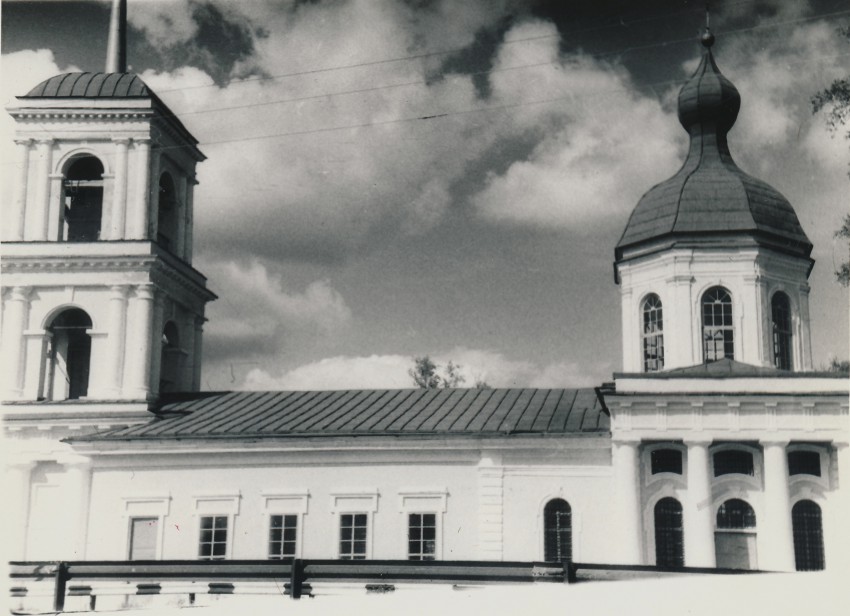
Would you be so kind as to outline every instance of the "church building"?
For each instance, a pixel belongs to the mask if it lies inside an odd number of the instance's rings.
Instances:
[[[46,79],[7,108],[16,125],[17,178],[2,246],[2,400],[12,507],[5,553],[10,560],[257,559],[280,558],[547,561],[713,567],[785,571],[846,567],[849,469],[848,378],[812,370],[808,282],[812,246],[787,198],[736,166],[725,138],[737,119],[742,97],[714,62],[712,34],[702,36],[703,60],[679,93],[678,118],[691,139],[687,157],[675,176],[649,189],[635,208],[614,251],[615,278],[621,292],[623,372],[595,388],[308,391],[199,392],[205,305],[216,298],[192,264],[195,170],[205,157],[183,124],[139,77],[126,71],[119,27],[106,73],[67,73]]]

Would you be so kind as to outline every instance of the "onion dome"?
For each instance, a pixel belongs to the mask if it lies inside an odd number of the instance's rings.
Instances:
[[[24,98],[151,98],[152,94],[148,87],[137,75],[130,73],[103,73],[77,72],[57,75],[49,78],[32,89]]]
[[[727,144],[727,132],[734,126],[742,100],[736,87],[719,71],[711,50],[715,38],[707,29],[701,40],[704,50],[699,66],[680,91],[678,99],[678,114],[680,122],[690,136],[690,147],[684,164],[673,177],[653,187],[639,201],[616,248],[616,260],[621,260],[625,249],[663,242],[678,243],[693,240],[703,241],[717,236],[744,235],[783,251],[807,257],[813,249],[789,201],[774,188],[742,171],[733,160]]]

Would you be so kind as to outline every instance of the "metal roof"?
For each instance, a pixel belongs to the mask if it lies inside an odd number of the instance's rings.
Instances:
[[[24,98],[151,98],[151,92],[146,85],[137,75],[129,73],[102,73],[78,72],[57,75],[49,78],[32,89]]]
[[[745,173],[735,163],[728,149],[726,134],[734,124],[740,105],[740,96],[734,85],[720,73],[710,50],[706,49],[699,67],[682,88],[679,95],[679,120],[690,135],[690,148],[682,168],[671,178],[651,188],[641,199],[632,213],[616,249],[616,258],[621,260],[624,248],[668,236],[691,237],[708,234],[746,234],[767,238],[784,249],[805,256],[810,254],[812,247],[790,202],[778,191],[766,183]]]
[[[449,435],[572,434],[607,434],[610,429],[609,418],[594,389],[438,389],[234,392],[182,394],[163,402],[156,411],[156,418],[149,423],[72,439],[76,441],[230,439],[306,436],[312,437]]]

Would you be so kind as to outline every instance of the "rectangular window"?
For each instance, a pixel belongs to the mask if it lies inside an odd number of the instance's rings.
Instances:
[[[409,518],[408,543],[408,560],[435,560],[436,556],[436,514],[430,513],[410,513]]]
[[[368,515],[364,513],[358,513],[354,514],[340,514],[340,558],[347,560],[357,560],[366,559],[367,553]]]
[[[227,550],[228,516],[201,516],[200,523],[199,559],[217,560],[226,558]]]
[[[294,558],[296,554],[297,524],[297,515],[292,514],[288,515],[270,515],[270,522],[269,549],[269,559],[275,559]]]
[[[139,517],[130,519],[130,537],[129,560],[151,560],[156,559],[159,525],[159,518],[155,517]]]

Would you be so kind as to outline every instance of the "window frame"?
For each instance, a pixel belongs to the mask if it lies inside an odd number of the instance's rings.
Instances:
[[[69,156],[60,167],[61,171],[58,175],[60,179],[58,227],[57,240],[62,243],[98,242],[103,240],[105,217],[107,213],[106,192],[106,178],[110,177],[110,173],[101,154],[88,151],[78,151]],[[68,207],[67,200],[72,194],[69,190],[74,184],[76,189],[99,190],[99,224],[94,238],[74,239],[69,239],[71,232],[68,214],[73,209]],[[68,178],[69,171],[79,162],[86,159],[96,160],[101,169],[100,178],[72,180]]]
[[[233,556],[234,536],[236,531],[235,524],[236,517],[239,513],[241,496],[239,492],[228,492],[224,493],[211,493],[193,496],[193,514],[195,518],[197,555],[197,560],[209,560],[200,556],[201,535],[202,527],[202,518],[214,516],[227,518],[227,529],[225,555],[223,559],[210,559],[214,560],[230,560]]]
[[[403,487],[398,490],[398,505],[399,513],[406,517],[402,527],[403,536],[400,537],[404,558],[409,558],[408,542],[409,538],[409,514],[434,514],[436,527],[435,540],[435,554],[434,560],[441,560],[443,556],[443,533],[444,517],[447,510],[448,491],[446,487],[426,488],[413,488]]]
[[[308,512],[310,493],[307,489],[286,491],[277,490],[261,492],[263,503],[263,510],[265,534],[262,534],[262,552],[268,559],[270,552],[270,539],[271,519],[272,515],[297,515],[296,528],[296,553],[295,558],[301,558],[303,551],[303,545],[305,517]]]
[[[198,547],[196,559],[200,560],[228,560],[232,554],[232,541],[233,529],[230,515],[210,513],[198,516],[198,538],[197,545]],[[221,529],[215,525],[218,520],[224,520],[224,530],[225,534],[224,547],[224,554],[219,557],[214,554],[214,547],[218,542],[215,541],[215,532]],[[211,541],[207,542],[203,541],[203,534],[205,530],[209,530],[213,533]],[[201,555],[202,547],[209,542],[211,554],[208,556]],[[205,529],[203,526],[205,519],[212,519],[213,525],[211,529]]]
[[[338,515],[337,556],[340,560],[369,560],[371,556],[371,517],[369,512],[357,511],[342,512]],[[365,530],[364,547],[362,558],[355,557],[355,553],[358,557],[360,553],[354,551],[354,545],[357,541],[353,531],[361,526],[356,524],[357,520],[356,518],[362,516],[364,522],[362,526]],[[351,516],[351,521],[352,537],[349,539],[343,539],[344,518]],[[351,554],[343,553],[343,541],[347,541],[351,543]]]
[[[703,363],[708,363],[725,359],[735,360],[736,353],[737,337],[735,331],[735,303],[733,294],[725,287],[721,285],[714,285],[703,292],[700,296],[699,303],[700,335]],[[717,305],[721,307],[720,317],[725,321],[725,311],[722,307],[728,304],[729,308],[729,324],[723,323],[719,325],[707,325],[707,319],[706,306]],[[714,339],[718,332],[723,334],[723,353],[721,357],[716,357],[717,343]],[[728,301],[708,301],[708,296],[713,293],[722,292],[726,294]],[[711,357],[709,357],[709,340],[713,341]],[[718,314],[713,309],[711,315],[715,321]],[[710,327],[713,331],[710,339],[707,335]],[[727,345],[731,346],[731,354],[727,354]],[[727,341],[725,332],[729,332],[729,338]]]
[[[651,525],[653,542],[649,547],[651,551],[653,561],[656,566],[661,566],[673,568],[686,565],[684,548],[685,544],[685,532],[684,507],[681,499],[676,495],[663,493],[653,502],[649,503],[649,508],[650,516],[648,521]],[[679,514],[681,518],[681,527],[679,530],[681,536],[680,547],[681,558],[682,564],[659,564],[658,559],[659,535],[658,531],[657,514],[657,509],[661,502],[667,500],[675,501],[679,508]]]
[[[655,293],[648,293],[640,303],[639,320],[640,334],[641,364],[643,372],[656,372],[664,369],[664,339],[663,316],[663,303],[659,295]],[[655,340],[656,353],[653,360],[648,359],[647,347],[650,340]],[[648,314],[650,323],[655,327],[651,332],[647,332],[647,320]],[[648,367],[651,360],[659,364],[654,367]],[[657,302],[654,306],[647,306],[651,301]]]
[[[775,368],[783,370],[793,370],[794,363],[793,334],[793,308],[789,295],[782,290],[778,290],[772,294],[770,305],[771,341],[771,349],[773,364]],[[777,299],[784,301],[785,306],[780,308],[784,308],[787,321],[787,329],[780,329],[777,324]],[[780,340],[784,340],[784,345],[785,349],[782,357],[779,356],[778,351],[780,344]],[[787,365],[780,365],[782,359],[786,360]]]
[[[335,533],[328,533],[334,543],[329,553],[336,554],[341,560],[341,515],[352,514],[365,514],[367,518],[366,526],[367,530],[366,537],[366,560],[373,559],[374,534],[373,530],[374,516],[378,509],[379,494],[377,489],[333,490],[330,495],[331,501],[330,511],[337,517]]]
[[[122,515],[125,519],[126,531],[126,539],[123,553],[129,561],[132,547],[132,519],[153,518],[158,519],[158,531],[156,543],[155,560],[163,559],[165,519],[169,514],[171,498],[169,494],[158,494],[146,495],[142,494],[122,498]]]

